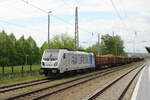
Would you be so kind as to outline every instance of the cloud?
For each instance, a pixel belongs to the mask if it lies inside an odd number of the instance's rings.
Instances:
[[[74,36],[74,14],[75,6],[79,5],[78,6],[79,10],[79,31],[81,44],[86,47],[91,45],[95,43],[97,40],[97,33],[104,34],[109,33],[111,36],[114,30],[115,34],[120,35],[124,41],[125,45],[125,50],[128,51],[133,51],[133,46],[134,34],[135,30],[137,32],[136,43],[137,43],[136,47],[137,51],[144,52],[146,52],[144,46],[149,44],[147,42],[143,43],[140,41],[146,40],[144,41],[149,41],[150,23],[150,9],[149,5],[150,1],[148,0],[113,0],[114,3],[122,19],[122,21],[118,18],[117,14],[110,1],[111,0],[81,0],[77,3],[76,0],[40,0],[26,0],[30,3],[45,10],[46,11],[48,11],[53,10],[52,15],[56,15],[51,17],[51,25],[50,30],[51,34],[51,38],[56,34],[60,34],[66,32],[72,36]],[[0,11],[1,15],[0,16],[0,29],[4,29],[9,33],[13,32],[17,37],[18,39],[21,35],[25,35],[26,38],[31,35],[37,42],[40,47],[44,41],[47,41],[47,13],[41,11],[36,8],[32,7],[31,5],[27,4],[21,0],[8,0],[4,2],[0,2]],[[6,23],[2,22],[1,20],[8,21],[9,23]],[[60,18],[65,20],[66,22],[63,21],[59,19]],[[20,24],[18,25],[14,25],[10,23],[14,23],[15,24]],[[18,26],[23,25],[23,28]],[[92,36],[92,31],[94,34],[94,36]],[[88,43],[81,43],[85,41]],[[72,24],[72,25],[68,24],[68,22]],[[60,17],[58,18],[55,17],[56,16]],[[91,41],[86,41],[89,40]]]

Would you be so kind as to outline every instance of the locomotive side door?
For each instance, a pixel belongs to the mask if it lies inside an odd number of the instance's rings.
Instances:
[[[69,53],[64,53],[63,56],[63,63],[64,69],[65,71],[69,71]]]
[[[65,61],[64,59],[65,64],[64,64],[67,72],[68,71],[70,70],[70,66],[69,61],[70,63],[70,56],[69,58],[70,54],[69,53],[65,53]]]
[[[68,65],[67,62],[67,57],[68,57],[67,53],[63,53],[61,57],[60,65],[60,69],[61,73],[62,73],[68,70],[67,65]]]

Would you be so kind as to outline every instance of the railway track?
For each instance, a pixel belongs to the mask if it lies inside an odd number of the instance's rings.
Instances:
[[[37,85],[45,83],[50,82],[55,80],[55,77],[54,79],[50,78],[45,78],[43,79],[37,80],[26,82],[15,84],[5,86],[1,86],[0,89],[0,93],[10,92],[11,91],[23,88],[27,88],[28,87]]]
[[[44,83],[46,83],[52,81],[53,79],[46,78],[44,79],[36,80],[28,82],[27,82],[16,84],[6,86],[0,87],[0,93],[8,92],[11,91],[19,89],[28,87],[41,84]]]
[[[30,89],[36,86],[46,83],[51,82],[55,80],[57,79],[55,79],[45,78],[45,79],[30,81],[31,82],[27,82],[16,84],[6,86],[0,87],[0,96],[3,96],[1,97],[0,98],[0,99],[3,98],[7,97],[5,96],[9,97],[13,95],[19,94],[20,93],[24,93],[26,91],[30,91],[27,89]],[[105,69],[98,72],[102,72],[106,70],[110,70],[109,69]],[[24,91],[21,90],[22,88],[23,90]],[[85,75],[87,74],[86,72]]]
[[[96,91],[95,92],[95,93],[89,95],[84,99],[82,100],[100,100],[103,99],[101,100],[107,99],[111,99],[109,98],[102,98],[104,97],[101,98],[100,96],[105,94],[105,92],[109,90],[109,88],[116,84],[118,82],[126,76],[131,73],[138,68],[133,68],[135,69],[132,69],[124,74],[118,77],[112,81],[106,84],[101,88]],[[127,84],[123,90],[117,97],[118,98],[111,98],[114,100],[123,100],[123,98],[125,95],[127,91],[131,85],[133,81],[134,81],[137,76],[141,71],[144,67],[146,65],[142,65],[141,68],[139,68],[137,72],[133,75],[131,79]]]
[[[54,79],[46,78],[44,79],[36,80],[28,82],[26,82],[15,84],[5,86],[1,86],[0,89],[0,93],[3,93],[12,91],[23,88],[26,88],[37,85],[49,82],[56,80]]]
[[[83,84],[87,82],[95,79],[108,74],[111,73],[124,69],[121,67],[115,67],[117,68],[112,68],[102,71],[99,72],[91,75],[89,75],[82,77],[78,78],[68,81],[61,83],[51,86],[50,86],[40,89],[33,91],[20,94],[10,97],[4,99],[7,100],[12,100],[16,99],[18,100],[22,99],[27,100],[38,100],[46,97],[56,93],[60,92],[64,90],[66,90],[70,88],[78,85]]]

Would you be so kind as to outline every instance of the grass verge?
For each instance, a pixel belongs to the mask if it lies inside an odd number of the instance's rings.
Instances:
[[[0,81],[0,86],[3,86],[11,84],[19,83],[26,82],[34,80],[36,80],[41,79],[46,77],[43,75],[41,75],[37,72],[32,72],[32,74],[30,73],[24,73],[23,75],[21,74],[17,74],[15,77],[11,75],[6,77],[4,75],[3,79],[1,75],[0,78],[1,76]]]
[[[4,66],[4,71],[5,75],[7,73],[12,73],[12,66]],[[15,66],[14,65],[13,70],[14,73],[21,72],[22,72],[22,66]],[[32,71],[36,71],[40,69],[40,65],[32,65],[31,67]],[[24,66],[23,67],[23,71],[30,71],[30,65],[26,65]],[[4,73],[3,72],[3,68],[1,66],[0,68],[0,74]]]

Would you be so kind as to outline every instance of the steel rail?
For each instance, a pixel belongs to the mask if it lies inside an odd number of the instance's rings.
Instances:
[[[11,91],[23,88],[26,88],[32,86],[41,84],[46,83],[54,80],[48,80],[44,79],[46,80],[40,80],[32,82],[31,82],[24,84],[21,85],[20,83],[18,87],[17,85],[10,87],[5,87],[4,89],[0,89],[0,93],[8,92]]]
[[[0,89],[8,88],[20,85],[28,84],[31,83],[44,80],[49,79],[47,78],[43,78],[45,79],[35,80],[27,82],[25,82],[14,84],[3,86],[0,87]]]
[[[144,67],[144,65],[133,77],[127,85],[121,94],[118,98],[118,100],[122,100],[126,93],[129,88],[137,76],[141,71]]]
[[[93,100],[105,91],[110,87],[120,80],[127,75],[139,67],[135,67],[137,68],[134,68],[130,70],[124,74],[118,77],[112,81],[106,84],[101,88],[96,91],[94,91],[96,92],[86,97],[84,100]],[[130,87],[128,86],[127,86],[125,90],[123,92],[121,95],[122,96],[119,96],[118,100],[121,100],[124,95],[124,92],[125,94],[128,88],[127,87]],[[144,68],[145,64],[141,65],[143,66],[139,66],[142,67],[140,69],[136,74],[136,75]],[[135,75],[134,77],[136,77]],[[134,80],[134,79],[133,78],[133,80]],[[131,84],[131,83],[130,82],[130,84]]]
[[[96,76],[93,78],[93,77],[89,79],[83,81],[72,85],[58,90],[56,91],[54,91],[50,93],[44,94],[44,95],[33,98],[33,100],[38,100],[51,95],[62,91],[65,90],[66,90],[72,87],[83,84],[89,81],[93,80],[102,76],[104,76],[117,71],[121,70],[123,69],[115,69],[110,71],[109,71],[105,73],[101,73],[100,75]]]
[[[104,75],[108,75],[107,74],[115,72],[117,69],[117,71],[123,69],[121,67],[117,67],[117,68],[113,70],[111,69],[113,68],[102,71],[99,72],[91,75],[84,76],[79,78],[64,82],[50,86],[43,88],[33,91],[20,94],[10,97],[3,99],[6,100],[10,100],[17,99],[21,97],[22,98],[29,95],[42,91],[52,88],[59,87],[57,86],[65,85],[65,84],[73,82],[79,80],[94,76],[100,74],[99,77]],[[74,86],[70,86],[70,87],[67,88],[67,87],[64,89],[57,91],[53,92],[55,91],[53,91],[52,95],[53,94],[57,92],[67,89],[72,87]],[[45,95],[48,95],[46,96],[51,95],[51,93]],[[95,79],[93,78],[91,79],[89,80],[91,80]],[[37,98],[39,97],[35,98],[35,99],[39,99]],[[85,81],[86,82],[81,82],[83,83],[87,82]]]

